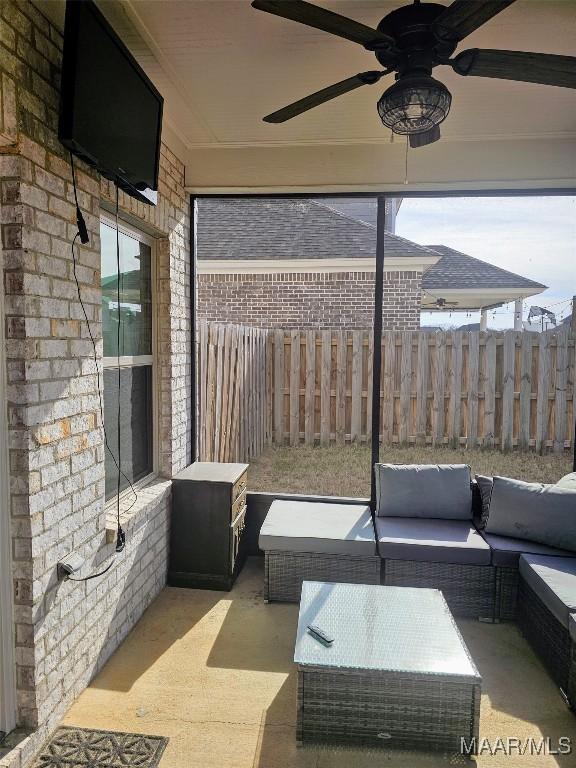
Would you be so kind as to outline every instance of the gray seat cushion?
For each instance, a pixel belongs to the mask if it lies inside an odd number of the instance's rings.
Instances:
[[[519,570],[522,578],[557,619],[568,629],[569,615],[576,611],[576,558],[523,554],[520,559]]]
[[[482,531],[483,538],[487,541],[490,546],[492,554],[492,565],[502,567],[517,568],[521,554],[525,553],[530,554],[536,554],[554,556],[572,556],[569,551],[553,548],[546,545],[535,542],[492,534]]]
[[[461,564],[489,565],[491,555],[489,546],[468,521],[409,518],[390,518],[376,517],[375,522],[379,553],[382,558]]]
[[[410,465],[376,464],[375,471],[377,498],[377,515],[389,517],[430,518],[468,520],[472,519],[472,493],[470,469],[468,465]]]
[[[576,491],[556,486],[525,482],[508,478],[495,477],[490,504],[490,512],[485,531],[489,533],[534,541],[556,548],[576,551]]]
[[[576,491],[576,472],[572,472],[564,476],[556,483],[556,487],[564,488]]]
[[[373,556],[377,555],[374,530],[369,506],[281,500],[276,500],[272,504],[260,531],[259,544],[262,551],[274,550],[334,554],[345,554],[363,556]]]

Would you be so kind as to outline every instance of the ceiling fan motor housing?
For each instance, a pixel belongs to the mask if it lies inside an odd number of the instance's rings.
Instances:
[[[401,7],[393,11],[381,20],[377,27],[378,31],[393,38],[396,44],[394,68],[398,70],[400,75],[414,68],[427,69],[430,74],[433,67],[449,57],[455,50],[457,44],[450,42],[440,42],[432,31],[432,23],[446,10],[445,6],[435,3],[419,3]],[[390,52],[380,51],[376,48],[374,52],[379,62],[384,66],[390,66]]]

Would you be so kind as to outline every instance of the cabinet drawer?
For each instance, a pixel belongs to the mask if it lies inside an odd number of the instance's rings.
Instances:
[[[247,474],[246,472],[237,480],[232,489],[232,503],[234,503],[241,494],[246,491],[247,485]]]
[[[231,507],[231,522],[234,522],[242,510],[246,505],[246,491],[243,491],[236,499],[233,503]]]
[[[245,527],[246,507],[244,507],[238,518],[236,518],[231,526],[231,537],[230,535],[231,543],[231,572],[233,572],[239,552],[240,542]]]

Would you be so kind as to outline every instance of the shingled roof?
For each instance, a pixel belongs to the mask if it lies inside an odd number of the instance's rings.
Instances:
[[[199,208],[197,242],[199,260],[277,260],[345,258],[374,258],[376,243],[376,227],[354,218],[316,201],[303,199],[223,198],[205,198],[198,201]],[[386,256],[407,258],[437,257],[437,253],[406,239],[387,233],[385,237]]]
[[[428,268],[424,274],[422,284],[424,290],[452,289],[511,288],[533,288],[539,290],[545,290],[546,286],[503,269],[443,245],[429,245],[427,248],[441,254],[442,258],[434,265]]]

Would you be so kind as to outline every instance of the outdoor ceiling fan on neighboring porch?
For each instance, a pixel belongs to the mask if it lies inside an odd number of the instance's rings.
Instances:
[[[448,301],[444,298],[438,297],[435,301],[433,306],[437,309],[443,309],[447,307],[454,306],[458,306],[458,302]]]
[[[396,82],[386,90],[378,102],[378,112],[383,123],[395,133],[409,136],[411,147],[421,147],[440,139],[439,125],[447,117],[451,104],[451,94],[443,84],[430,75],[437,65],[448,65],[459,75],[505,79],[572,88],[576,88],[576,57],[506,50],[468,49],[451,58],[460,41],[512,4],[515,0],[455,0],[448,6],[414,0],[413,4],[396,9],[383,18],[375,29],[302,0],[253,0],[252,5],[256,9],[299,22],[358,43],[374,54],[385,70],[363,72],[314,93],[263,118],[268,123],[281,123],[330,100],[362,86],[377,83],[383,76],[395,72]]]

